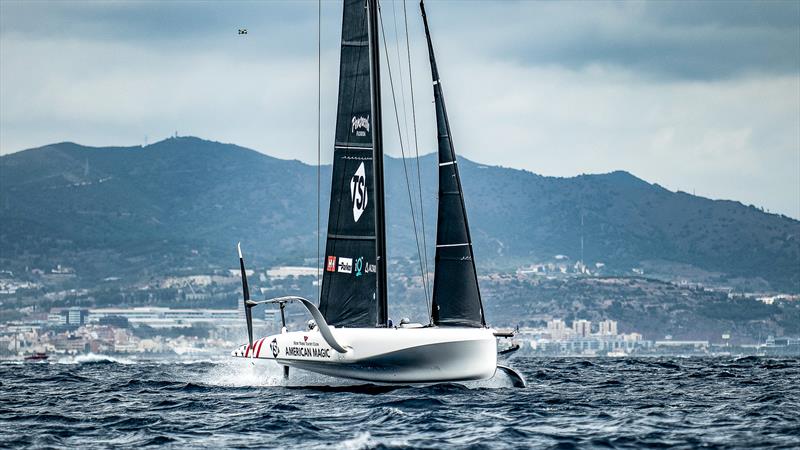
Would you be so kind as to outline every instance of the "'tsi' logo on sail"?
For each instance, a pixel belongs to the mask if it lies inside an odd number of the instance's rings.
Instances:
[[[364,162],[362,162],[351,179],[350,184],[351,198],[353,205],[353,216],[355,223],[359,220],[366,208],[368,199],[367,194]]]

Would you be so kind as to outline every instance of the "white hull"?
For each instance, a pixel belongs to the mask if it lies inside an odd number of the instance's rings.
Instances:
[[[332,336],[347,350],[343,354],[330,347],[319,331],[287,332],[256,340],[250,349],[246,343],[234,351],[232,356],[271,360],[277,363],[336,377],[383,383],[419,383],[478,380],[493,377],[497,366],[496,342],[492,330],[482,328],[425,327],[421,328],[331,328]]]

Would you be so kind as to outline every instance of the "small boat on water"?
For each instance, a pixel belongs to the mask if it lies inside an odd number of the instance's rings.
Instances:
[[[32,354],[25,357],[24,360],[26,362],[37,362],[46,361],[49,357],[50,356],[43,352],[37,352]]]
[[[283,366],[286,377],[292,367],[341,378],[381,383],[429,383],[490,379],[499,371],[506,373],[515,386],[525,386],[524,379],[510,367],[498,363],[497,338],[511,337],[506,333],[496,331],[487,325],[478,280],[459,170],[424,4],[420,3],[430,61],[438,136],[439,193],[433,289],[428,324],[410,323],[404,320],[395,326],[388,318],[387,285],[387,266],[380,69],[378,0],[344,0],[337,116],[330,206],[321,293],[319,305],[300,297],[287,297],[258,301],[250,300],[244,261],[240,245],[238,249],[249,342],[231,352],[234,357],[273,361]],[[280,307],[283,326],[281,333],[253,340],[252,308],[260,304],[276,304]],[[286,328],[284,309],[288,302],[301,303],[313,318],[306,330],[289,332]]]

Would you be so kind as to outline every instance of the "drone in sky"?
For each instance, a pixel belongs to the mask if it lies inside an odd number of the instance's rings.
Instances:
[[[247,35],[248,33],[247,29],[243,28],[239,29],[238,30],[238,34],[241,35]]]

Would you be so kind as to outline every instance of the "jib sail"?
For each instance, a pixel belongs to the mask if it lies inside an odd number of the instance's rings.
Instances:
[[[424,4],[420,2],[428,46],[433,83],[438,135],[439,179],[439,188],[435,268],[432,308],[433,323],[440,326],[469,326],[480,327],[485,325],[485,321],[474,260],[471,240],[456,156],[451,137],[450,128],[426,16]]]
[[[379,95],[379,80],[371,67],[377,67],[377,45],[370,45],[370,40],[376,38],[376,33],[370,33],[370,21],[376,0],[344,0],[337,121],[336,125],[332,182],[322,289],[319,308],[328,323],[335,326],[370,327],[386,325],[385,287],[382,293],[378,272],[385,279],[385,257],[385,253],[383,216],[383,182]],[[374,94],[370,87],[376,85]]]

